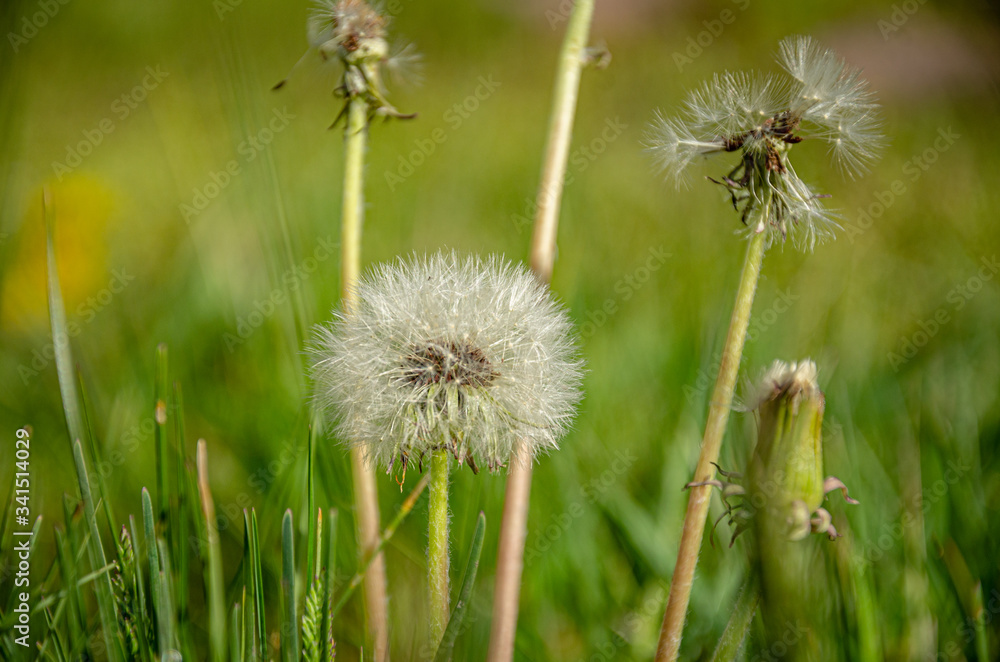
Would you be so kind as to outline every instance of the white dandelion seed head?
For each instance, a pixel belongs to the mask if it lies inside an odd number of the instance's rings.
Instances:
[[[459,258],[454,252],[412,258],[378,266],[357,284],[357,303],[349,313],[337,312],[332,323],[319,329],[313,349],[316,402],[336,416],[340,437],[363,450],[369,461],[390,468],[394,462],[415,461],[430,450],[445,449],[472,466],[483,465],[494,470],[507,463],[518,446],[525,443],[532,458],[555,447],[569,428],[581,396],[582,365],[572,336],[572,325],[566,311],[527,269],[496,256]]]

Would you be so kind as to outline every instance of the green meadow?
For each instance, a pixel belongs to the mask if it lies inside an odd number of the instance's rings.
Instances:
[[[869,173],[851,180],[833,167],[824,144],[806,140],[791,149],[798,174],[838,213],[841,232],[809,253],[778,243],[766,252],[720,462],[724,470],[742,471],[756,441],[757,419],[741,406],[771,361],[814,359],[827,403],[822,427],[825,473],[842,479],[858,506],[833,493],[825,504],[842,538],[802,541],[824,571],[813,587],[832,660],[1000,660],[1000,123],[998,14],[973,3],[598,2],[590,42],[608,46],[610,64],[583,72],[564,189],[552,290],[570,311],[586,368],[583,400],[571,432],[534,466],[515,654],[517,660],[651,660],[655,652],[692,478],[747,241],[727,193],[707,180],[733,168],[731,154],[694,165],[686,189],[664,179],[644,145],[656,112],[677,114],[688,92],[721,70],[775,70],[779,40],[807,33],[860,69],[879,97],[887,146]],[[32,641],[47,641],[43,660],[116,659],[104,648],[115,570],[96,563],[94,542],[121,565],[120,525],[132,530],[135,560],[151,592],[142,489],[148,492],[174,615],[169,631],[186,659],[208,659],[219,626],[209,587],[219,581],[227,638],[242,620],[244,577],[260,587],[261,659],[297,659],[284,625],[290,600],[300,621],[313,575],[314,508],[324,509],[323,554],[336,553],[331,591],[343,591],[359,567],[350,462],[345,445],[312,414],[307,347],[315,325],[328,321],[340,298],[340,217],[344,146],[337,67],[305,54],[309,4],[218,0],[196,3],[24,0],[4,3],[0,65],[0,490],[7,499],[0,529],[0,659],[35,660],[39,648],[17,646],[18,532],[35,526],[28,584]],[[389,1],[390,37],[422,53],[419,73],[387,84],[392,105],[416,119],[372,120],[366,157],[362,267],[441,249],[527,261],[557,59],[571,3]],[[451,471],[452,583],[457,595],[480,511],[487,521],[479,569],[453,659],[486,659],[506,474],[465,469]],[[734,542],[719,495],[713,496],[681,649],[683,660],[710,659],[751,567],[746,536]],[[423,495],[385,547],[392,659],[426,659],[427,495]],[[338,660],[370,659],[360,590],[332,620]],[[15,520],[16,431],[30,427],[30,524]],[[382,470],[376,473],[382,524],[390,522],[421,477],[414,463],[401,486]],[[208,545],[195,461],[197,441],[204,440],[219,541]],[[93,491],[85,508],[67,415],[66,388],[78,395],[82,455]],[[47,189],[63,321],[53,326],[42,189]],[[743,660],[775,659],[758,618],[751,625]],[[142,660],[161,659],[163,631],[151,626]],[[155,596],[148,594],[133,619],[142,628]],[[246,526],[253,509],[257,549],[250,555]]]

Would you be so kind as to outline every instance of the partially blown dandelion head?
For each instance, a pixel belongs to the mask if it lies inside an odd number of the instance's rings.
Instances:
[[[531,457],[555,447],[571,423],[580,395],[581,369],[566,312],[528,270],[497,257],[460,259],[453,253],[439,253],[432,256],[399,261],[379,267],[357,285],[357,303],[351,311],[337,313],[333,323],[321,329],[314,345],[314,374],[317,401],[337,416],[341,438],[363,449],[368,459],[390,469],[398,461],[402,469],[432,450],[445,449],[477,471],[481,464],[494,471],[506,464],[519,444],[525,444]]]
[[[797,176],[787,156],[791,146],[809,138],[825,141],[835,162],[847,174],[854,177],[865,171],[878,155],[883,145],[877,103],[865,80],[834,53],[820,47],[808,37],[791,37],[781,41],[779,61],[789,76],[780,77],[746,72],[722,73],[688,95],[682,118],[657,116],[647,142],[661,168],[680,185],[689,166],[700,157],[722,152],[740,152],[742,158],[733,170],[713,182],[724,187],[750,232],[771,232],[769,239],[785,240],[790,233],[797,244],[810,248],[818,241],[831,236],[837,225],[832,214],[821,205],[818,196]]]
[[[325,58],[336,57],[347,63],[355,64],[369,60],[382,60],[389,55],[389,47],[386,35],[386,20],[362,0],[321,0],[310,17],[308,25],[309,42]]]
[[[344,68],[344,76],[340,91],[349,98],[361,96],[369,102],[372,112],[391,117],[410,118],[414,115],[402,114],[387,101],[383,79],[386,71],[397,78],[412,74],[419,62],[419,57],[410,44],[400,48],[391,47],[387,34],[388,19],[362,0],[319,0],[307,24],[310,45],[326,61],[340,62]]]

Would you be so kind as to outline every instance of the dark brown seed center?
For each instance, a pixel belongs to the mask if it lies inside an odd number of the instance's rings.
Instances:
[[[433,342],[421,347],[415,347],[405,359],[403,365],[404,381],[419,387],[439,383],[485,387],[495,380],[498,375],[480,348],[465,343],[447,342]]]

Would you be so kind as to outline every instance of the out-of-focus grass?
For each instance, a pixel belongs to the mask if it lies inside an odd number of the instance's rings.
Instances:
[[[884,205],[874,224],[805,255],[777,247],[767,255],[742,371],[749,377],[774,359],[816,358],[827,397],[826,464],[862,501],[858,507],[830,506],[844,539],[824,547],[845,597],[830,596],[831,627],[843,629],[844,658],[917,656],[919,645],[976,656],[968,624],[971,585],[956,578],[954,558],[962,558],[972,583],[981,582],[986,639],[995,656],[1000,612],[998,439],[1000,435],[1000,278],[984,266],[999,252],[997,65],[988,18],[924,7],[886,40],[878,29],[893,7],[858,3],[835,7],[751,5],[682,72],[673,57],[730,3],[661,9],[607,3],[592,31],[615,55],[610,69],[584,75],[553,285],[579,323],[589,372],[579,421],[561,450],[539,463],[534,483],[517,649],[522,659],[646,659],[652,654],[677,545],[685,497],[744,246],[723,194],[702,179],[677,192],[653,171],[640,143],[654,108],[677,109],[685,91],[722,68],[771,68],[778,39],[792,32],[810,33],[865,69],[884,102],[889,149],[872,174],[847,182],[830,168],[820,145],[796,146],[796,168],[843,212],[844,224],[860,227],[859,209]],[[300,69],[281,93],[269,92],[304,50],[305,5],[241,4],[220,18],[212,6],[109,2],[66,4],[25,46],[2,53],[4,150],[0,232],[0,417],[8,439],[25,422],[35,426],[33,511],[54,520],[76,471],[64,426],[46,316],[39,190],[72,149],[108,119],[113,127],[72,172],[53,185],[57,240],[74,353],[92,401],[94,426],[105,453],[104,477],[116,515],[140,514],[140,488],[155,483],[153,392],[157,343],[169,344],[172,376],[184,387],[187,441],[205,437],[212,449],[211,477],[226,569],[242,553],[242,508],[257,508],[267,595],[279,595],[281,514],[290,507],[304,536],[307,423],[304,335],[336,304],[338,231],[341,131],[325,129],[341,109],[325,76]],[[422,87],[391,86],[395,105],[420,117],[371,127],[363,258],[369,263],[442,246],[521,258],[527,251],[530,219],[562,22],[550,31],[545,7],[402,2],[393,26],[426,55]],[[710,654],[733,606],[747,563],[739,543],[705,548],[692,599],[684,652],[690,659]],[[387,550],[394,646],[405,659],[423,627],[424,514],[420,504]],[[459,472],[452,487],[454,558],[466,557],[479,511],[499,523],[504,477]],[[487,642],[497,527],[489,526],[468,629],[457,641],[456,658],[479,658]],[[326,436],[318,451],[317,505],[351,513],[350,471],[344,450]],[[739,466],[753,441],[753,420],[737,414],[722,449],[726,466]],[[335,624],[343,659],[352,659],[364,637],[356,604]],[[232,160],[240,171],[187,223],[181,209],[212,186]],[[147,67],[167,73],[132,109],[115,103],[148,76]],[[906,54],[924,50],[943,63],[916,82]],[[356,558],[348,517],[342,517],[339,558],[346,573]],[[394,512],[403,497],[392,479],[380,477],[382,514]],[[5,9],[11,32],[39,8],[23,1]],[[51,527],[44,527],[36,558],[55,555]],[[274,119],[272,141],[260,150],[248,142]],[[923,171],[912,160],[928,151],[937,159]],[[273,600],[267,622],[280,623],[279,600]],[[939,130],[959,136],[943,150]],[[464,118],[452,107],[478,106]]]

